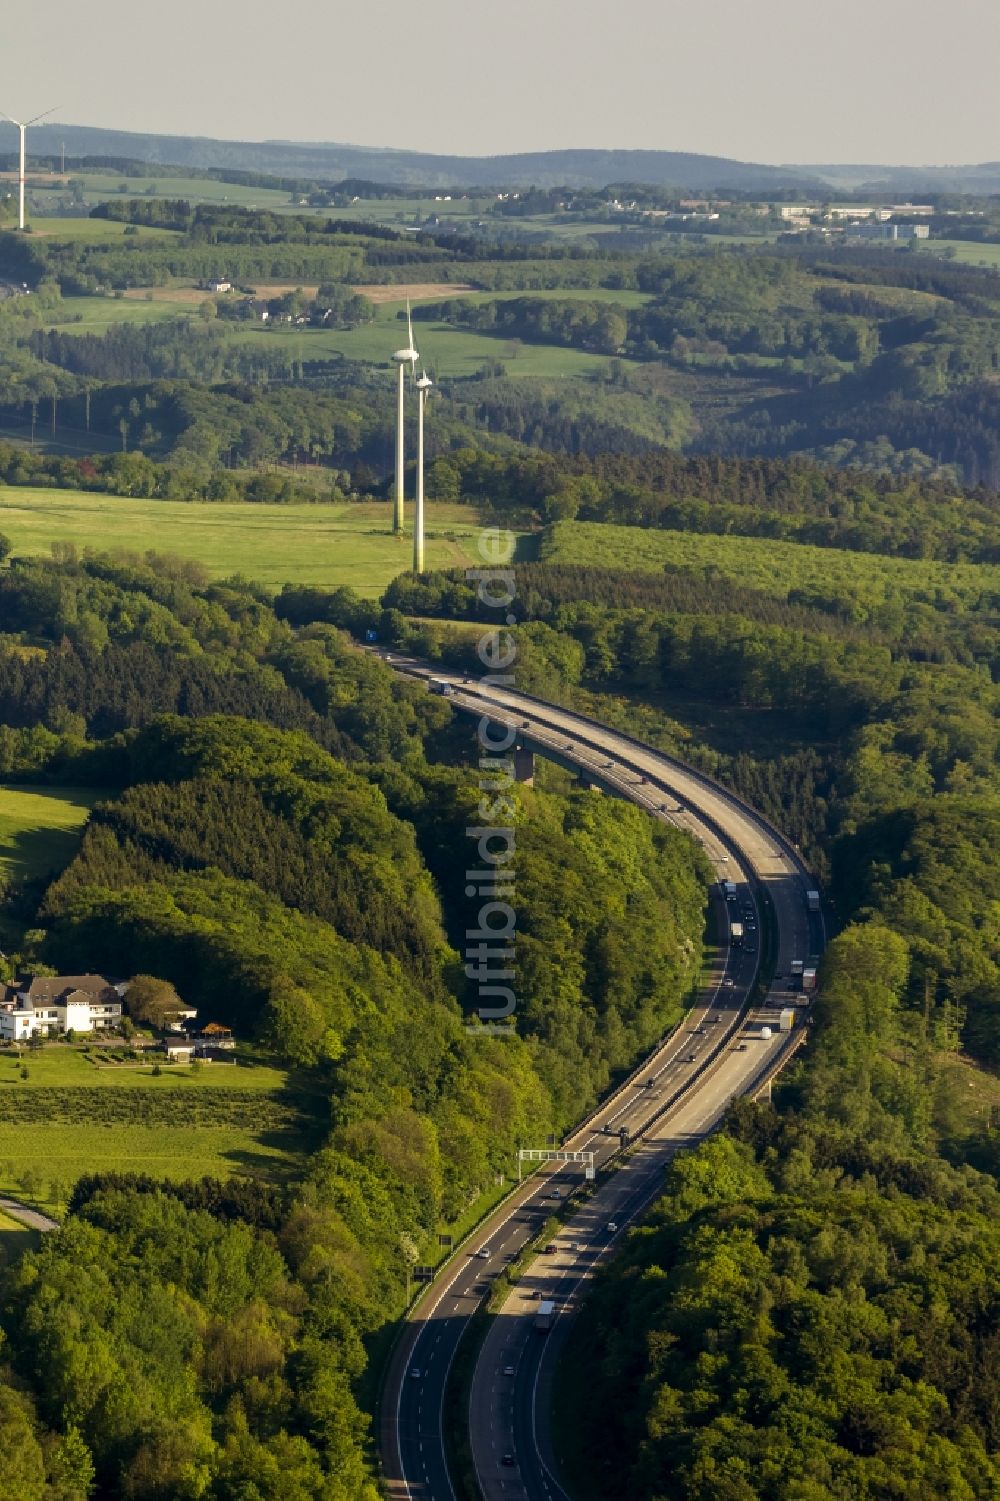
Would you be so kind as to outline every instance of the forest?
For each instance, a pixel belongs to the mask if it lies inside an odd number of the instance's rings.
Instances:
[[[428,496],[522,531],[514,564],[517,685],[625,728],[731,785],[789,833],[821,880],[833,931],[804,1056],[764,1105],[735,1105],[717,1138],[676,1158],[657,1206],[603,1277],[573,1336],[564,1398],[579,1441],[580,1501],[992,1501],[999,1492],[998,1120],[969,1110],[966,1076],[994,1085],[1000,1062],[998,351],[1000,276],[922,252],[605,237],[600,245],[393,229],[325,216],[269,214],[124,195],[101,216],[120,240],[0,234],[0,278],[23,294],[0,300],[0,482],[149,498],[320,502],[389,494],[392,386],[378,365],[308,352],[320,301],[345,325],[370,317],[357,286],[455,284],[414,311],[450,337],[494,336],[497,356],[461,379],[438,372],[428,431]],[[405,1304],[410,1269],[495,1189],[521,1142],[560,1135],[680,1017],[700,973],[708,869],[698,845],[624,804],[584,794],[552,767],[509,795],[518,838],[517,1028],[501,1041],[474,1035],[464,966],[466,830],[476,811],[475,744],[438,699],[356,648],[364,638],[477,671],[470,626],[490,619],[462,571],[398,576],[380,600],[288,584],[277,594],[160,553],[21,556],[0,536],[0,780],[31,788],[87,788],[97,801],[69,865],[0,890],[3,918],[18,936],[0,974],[35,966],[154,974],[233,1029],[253,1055],[295,1069],[321,1099],[321,1143],[287,1181],[169,1181],[96,1169],[75,1185],[62,1228],[0,1270],[0,1492],[34,1501],[200,1498],[214,1501],[376,1501],[371,1419],[381,1351]],[[204,281],[226,271],[244,291],[158,322],[116,316],[103,331],[73,321],[91,298]],[[241,308],[256,281],[271,281],[302,345],[250,337]],[[586,375],[525,377],[517,363],[529,343],[590,356]]]
[[[103,790],[76,856],[62,874],[5,891],[5,910],[23,923],[22,952],[3,961],[12,973],[36,963],[158,975],[267,1055],[308,1071],[329,1102],[326,1140],[281,1194],[210,1183],[198,1190],[112,1176],[77,1187],[64,1228],[0,1275],[0,1326],[11,1373],[0,1381],[0,1403],[20,1442],[0,1455],[0,1490],[23,1497],[373,1497],[366,1346],[402,1311],[409,1258],[432,1256],[438,1231],[468,1212],[524,1139],[562,1131],[678,1017],[699,971],[707,869],[693,841],[575,789],[560,776],[518,795],[519,983],[524,997],[515,1037],[483,1040],[465,1024],[466,982],[457,954],[468,919],[464,887],[466,829],[475,816],[474,741],[452,725],[449,708],[355,649],[344,632],[322,623],[293,627],[246,584],[209,584],[195,567],[160,556],[145,561],[96,555],[77,560],[12,563],[0,573],[0,775],[23,784],[77,783]],[[136,1340],[135,1297],[143,1306],[142,1339]]]
[[[123,226],[121,239],[30,238],[0,231],[0,281],[29,294],[0,299],[0,422],[16,426],[41,409],[55,435],[60,422],[155,460],[183,459],[197,485],[210,465],[306,461],[359,474],[354,488],[379,487],[387,478],[384,444],[357,442],[357,409],[373,403],[372,363],[322,342],[328,332],[368,321],[365,287],[455,284],[455,296],[418,301],[414,316],[450,336],[488,336],[496,351],[469,374],[436,368],[435,418],[428,433],[432,454],[476,441],[481,448],[537,450],[568,456],[657,455],[665,448],[691,455],[804,459],[959,487],[995,489],[1000,468],[995,436],[1000,278],[994,269],[951,263],[929,252],[787,243],[701,245],[685,234],[639,248],[627,240],[535,242],[491,233],[503,215],[473,233],[430,223],[407,235],[386,225],[305,213],[281,214],[155,198],[123,199],[100,207],[99,219]],[[237,289],[149,325],[143,306],[99,331],[72,327],[90,298],[201,287],[223,274]],[[588,372],[567,378],[519,373],[519,353],[534,344],[579,351],[595,360]],[[262,333],[251,311],[256,296],[309,331],[294,343]],[[280,385],[286,420],[272,429],[259,405],[260,388]],[[147,412],[196,400],[199,420],[166,426]],[[234,432],[233,406],[256,407],[253,427]],[[317,403],[332,403],[321,442],[312,418]],[[338,408],[347,405],[355,416],[337,431]]]
[[[788,1074],[771,1104],[734,1106],[721,1137],[676,1159],[656,1210],[606,1272],[573,1333],[560,1384],[563,1429],[576,1434],[569,1474],[581,1498],[727,1501],[844,1498],[968,1501],[997,1495],[997,1200],[1000,1156],[996,1114],[974,1117],[962,1104],[963,1070],[977,1066],[992,1080],[1000,1060],[1000,907],[996,594],[993,572],[903,559],[896,539],[899,499],[914,487],[888,480],[864,490],[888,542],[863,558],[827,546],[828,588],[806,592],[765,546],[745,545],[737,571],[688,565],[614,567],[614,527],[559,521],[546,532],[539,559],[515,567],[518,686],[614,722],[719,776],[776,819],[823,875],[838,931],[823,963],[806,1060]],[[291,621],[326,620],[470,671],[475,661],[460,622],[489,618],[461,573],[398,578],[377,607],[339,594],[285,588],[277,607]],[[730,486],[778,514],[852,504],[858,481],[842,473],[826,487],[806,468],[662,460],[663,492],[681,484],[727,506]],[[554,482],[545,459],[524,469],[521,490],[539,505]],[[497,472],[518,493],[514,468],[485,456],[481,473]],[[581,463],[588,505],[607,481]],[[475,465],[458,458],[454,468],[472,492]],[[638,466],[608,459],[614,475]]]

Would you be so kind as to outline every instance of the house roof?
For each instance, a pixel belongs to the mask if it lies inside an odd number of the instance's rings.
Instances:
[[[16,994],[24,996],[34,1004],[51,1004],[62,999],[70,993],[82,992],[87,999],[106,999],[106,992],[115,990],[113,983],[108,977],[95,974],[48,976],[29,976],[10,987]]]

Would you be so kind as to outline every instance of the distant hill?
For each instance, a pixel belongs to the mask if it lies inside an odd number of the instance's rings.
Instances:
[[[683,188],[760,190],[795,189],[812,194],[830,187],[850,192],[864,188],[901,194],[932,189],[985,193],[1000,191],[1000,163],[937,168],[869,165],[764,165],[693,153],[650,150],[572,149],[481,157],[434,154],[333,143],[243,142],[197,137],[146,134],[56,123],[34,127],[29,145],[33,153],[56,155],[64,144],[67,155],[127,158],[162,165],[228,169],[331,181],[360,177],[403,186],[512,188],[531,185],[593,187],[624,182]]]
[[[682,187],[724,186],[767,189],[794,186],[803,176],[796,170],[748,164],[717,157],[662,151],[561,150],[488,157],[441,155],[331,143],[237,142],[198,137],[153,135],[60,124],[35,127],[29,139],[32,153],[57,154],[64,142],[67,156],[105,156],[200,168],[221,168],[332,181],[358,177],[407,186],[447,187],[597,186],[624,181]]]

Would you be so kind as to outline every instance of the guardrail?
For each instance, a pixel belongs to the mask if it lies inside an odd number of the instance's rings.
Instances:
[[[605,734],[612,734],[647,753],[655,754],[679,770],[690,776],[721,797],[737,811],[750,818],[780,846],[797,867],[801,875],[811,882],[814,878],[799,850],[771,821],[766,815],[742,801],[734,792],[708,773],[682,761],[668,752],[648,745],[626,731],[608,726],[577,710],[553,704],[522,689],[516,689],[517,696],[550,711],[555,710],[582,725]],[[488,690],[480,690],[477,696],[480,701],[491,702],[513,714],[510,708],[488,698]],[[421,676],[434,670],[419,663],[416,675]],[[394,665],[405,667],[405,660]]]

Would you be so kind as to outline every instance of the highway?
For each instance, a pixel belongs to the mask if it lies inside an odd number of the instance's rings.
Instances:
[[[578,769],[591,783],[634,802],[699,839],[719,878],[735,883],[727,917],[749,922],[744,946],[721,948],[708,985],[685,1020],[562,1146],[567,1150],[592,1152],[597,1169],[622,1153],[621,1130],[628,1132],[629,1149],[623,1165],[584,1190],[582,1166],[544,1167],[517,1190],[454,1254],[414,1308],[389,1366],[381,1410],[380,1447],[386,1490],[397,1501],[457,1501],[445,1454],[445,1403],[448,1375],[467,1323],[509,1261],[540,1232],[554,1210],[569,1214],[561,1229],[531,1262],[490,1328],[477,1361],[470,1402],[470,1441],[479,1486],[485,1499],[565,1501],[546,1420],[555,1361],[571,1315],[593,1271],[658,1192],[666,1163],[679,1146],[695,1143],[715,1127],[733,1096],[755,1092],[803,1038],[803,1031],[779,1032],[778,1009],[790,999],[779,984],[752,1015],[746,1008],[759,962],[760,902],[768,902],[776,933],[776,976],[788,976],[792,961],[822,951],[822,920],[807,913],[804,896],[809,875],[796,853],[778,834],[733,795],[670,758],[593,722],[530,697],[385,653],[397,671],[434,680],[456,710],[517,726],[519,743]],[[533,1327],[540,1299],[551,1299],[557,1309],[552,1332],[542,1336]],[[718,932],[728,933],[726,902],[717,890]]]

